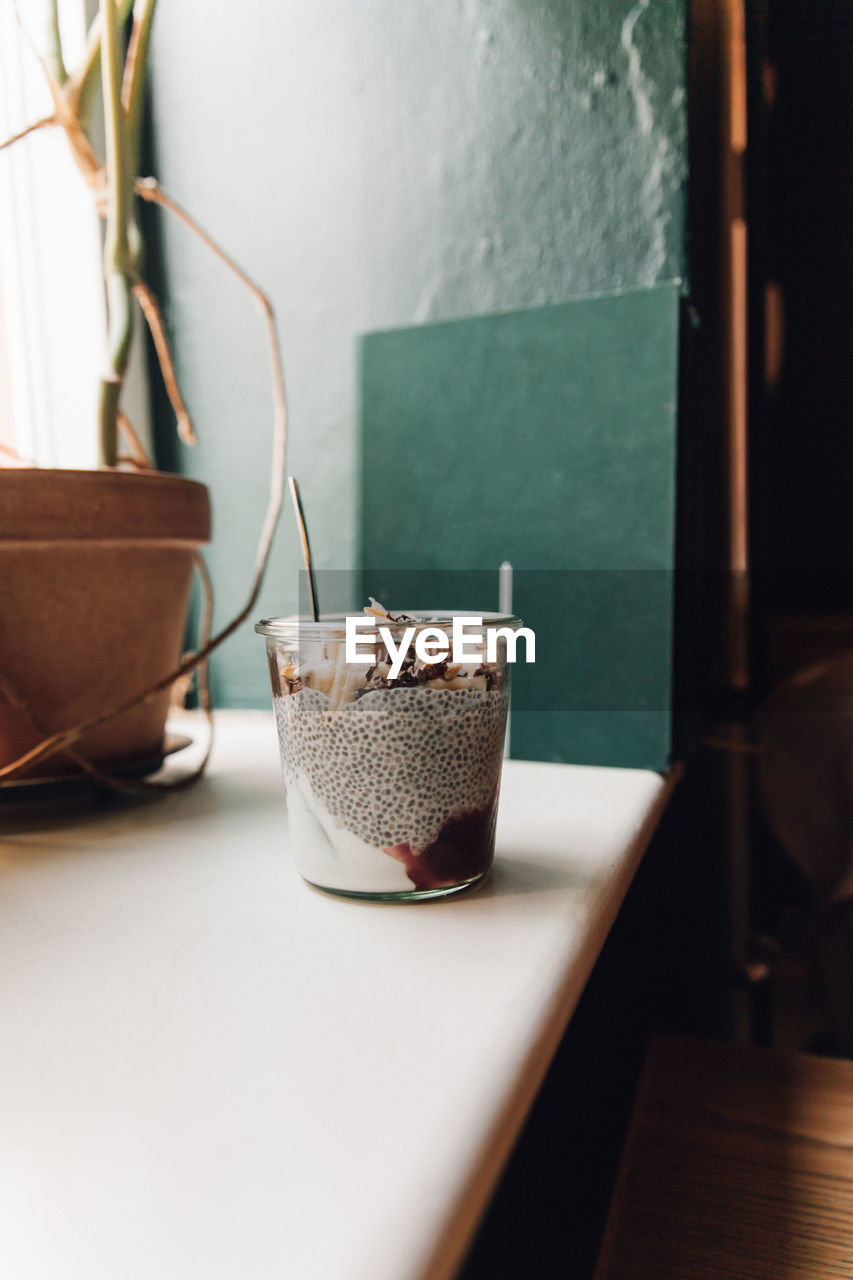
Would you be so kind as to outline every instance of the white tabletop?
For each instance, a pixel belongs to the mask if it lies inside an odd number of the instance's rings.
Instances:
[[[302,884],[291,863],[272,714],[223,712],[209,775],[194,790],[104,811],[46,812],[25,822],[0,809],[0,885],[0,1274],[18,1280],[435,1280],[453,1275],[665,804],[671,783],[652,772],[508,762],[502,791],[496,867],[487,885],[456,898],[409,904],[374,904],[329,897]]]

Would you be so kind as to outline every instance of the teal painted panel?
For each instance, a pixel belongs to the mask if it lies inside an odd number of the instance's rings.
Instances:
[[[361,546],[365,589],[393,606],[496,607],[496,570],[503,559],[515,568],[515,609],[537,632],[537,665],[516,667],[512,746],[516,757],[663,769],[671,752],[673,595],[679,287],[675,283],[548,307],[363,336],[360,349],[362,464]],[[406,576],[416,570],[430,570],[429,601],[406,597]],[[478,599],[460,600],[460,571],[481,571],[469,581]],[[482,572],[494,574],[495,592],[489,593]]]

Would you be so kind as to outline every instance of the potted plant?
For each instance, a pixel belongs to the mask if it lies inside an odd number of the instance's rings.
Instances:
[[[60,127],[105,221],[104,278],[108,317],[107,356],[98,399],[99,466],[93,472],[0,466],[0,784],[82,769],[107,782],[123,769],[160,758],[172,685],[192,672],[249,615],[258,593],[281,503],[284,462],[285,400],[275,321],[269,301],[239,267],[152,179],[139,173],[146,63],[156,0],[122,0],[101,0],[81,66],[69,74],[64,67],[53,0],[54,49],[39,57],[50,87],[53,111],[0,145],[20,145],[35,129]],[[191,578],[210,529],[209,499],[204,485],[154,471],[122,409],[122,391],[132,336],[135,303],[146,320],[182,439],[191,443],[195,436],[178,387],[159,306],[144,278],[143,242],[136,213],[141,200],[156,203],[181,219],[246,285],[264,313],[272,363],[275,404],[274,476],[248,601],[240,614],[212,638],[204,634],[196,651],[181,658]],[[97,155],[89,120],[92,87],[101,74],[105,156]]]

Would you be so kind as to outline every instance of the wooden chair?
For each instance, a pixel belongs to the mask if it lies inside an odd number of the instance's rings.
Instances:
[[[828,1280],[853,1277],[853,1062],[663,1037],[651,1043],[624,1150],[595,1280]]]

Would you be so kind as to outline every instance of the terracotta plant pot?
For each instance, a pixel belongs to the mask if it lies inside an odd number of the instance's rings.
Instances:
[[[0,670],[50,732],[65,729],[115,706],[172,671],[181,656],[195,551],[210,538],[210,510],[207,489],[195,482],[167,474],[16,469],[0,471]],[[159,754],[171,692],[167,689],[150,701],[90,730],[76,745],[98,765],[117,765]],[[42,736],[0,692],[0,767],[39,743]],[[11,776],[16,780],[72,771],[74,767],[66,757],[55,755]]]

